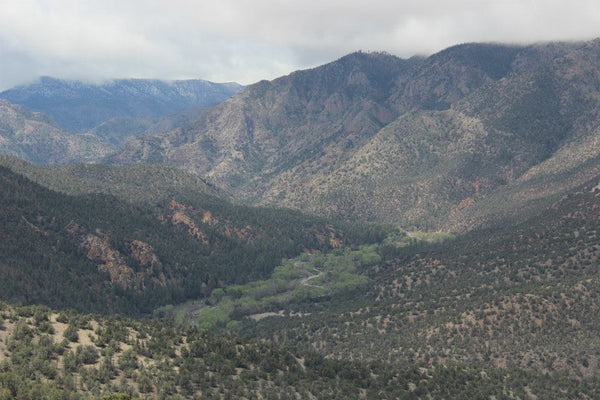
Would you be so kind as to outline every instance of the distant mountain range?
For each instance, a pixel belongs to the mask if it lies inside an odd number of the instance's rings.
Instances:
[[[139,79],[130,79],[116,80],[101,84],[90,84],[79,81],[68,81],[43,76],[38,82],[13,88],[0,93],[0,97],[9,101],[26,107],[31,110],[43,112],[51,116],[57,124],[70,131],[79,132],[86,131],[115,118],[151,118],[162,117],[191,108],[204,108],[220,103],[244,87],[236,83],[215,83],[203,80],[192,80],[170,81]]]
[[[241,85],[234,83],[219,84],[201,80],[176,81],[172,82],[153,80],[117,80],[99,86],[76,81],[67,81],[44,77],[36,83],[17,87],[0,93],[0,154],[16,155],[26,160],[38,163],[59,163],[96,161],[117,150],[131,137],[144,133],[165,132],[194,121],[204,109],[223,101],[241,89]]]
[[[195,171],[237,196],[257,203],[291,207],[329,217],[392,222],[423,229],[467,230],[486,223],[505,208],[527,212],[539,209],[537,201],[550,202],[591,177],[597,169],[579,168],[600,156],[600,114],[600,85],[600,40],[583,43],[553,43],[524,46],[488,44],[466,44],[453,47],[426,58],[402,59],[383,53],[354,53],[327,65],[252,85],[228,100],[207,111],[193,124],[170,132],[134,138],[121,153],[111,159],[116,163],[167,162]],[[502,204],[486,203],[487,198],[504,198]]]

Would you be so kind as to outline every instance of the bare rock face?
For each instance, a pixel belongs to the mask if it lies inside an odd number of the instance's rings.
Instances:
[[[175,211],[171,217],[171,221],[173,225],[184,224],[188,229],[188,233],[192,236],[203,242],[204,244],[208,245],[208,238],[200,229],[196,224],[192,218],[191,218],[182,211]]]
[[[113,249],[105,236],[97,230],[96,234],[89,233],[84,236],[81,245],[88,251],[87,255],[88,259],[98,263],[98,271],[109,273],[111,282],[126,288],[133,288],[139,285],[136,275],[132,268],[127,265],[124,260],[119,251]]]
[[[203,226],[211,228],[228,237],[234,237],[245,241],[249,243],[254,241],[257,237],[264,236],[264,232],[258,232],[252,227],[248,225],[243,227],[239,226],[229,219],[224,218],[220,219],[215,217],[209,210],[197,209],[180,203],[174,200],[170,201],[170,209],[172,212],[170,216],[170,220],[173,225],[178,225],[182,224],[188,228],[188,234],[197,239],[207,246],[209,245],[208,235],[203,230]]]
[[[65,227],[65,231],[73,238],[79,240],[80,244],[87,252],[87,258],[96,263],[98,270],[109,274],[111,283],[122,287],[141,291],[146,289],[146,284],[150,278],[154,285],[165,286],[167,282],[166,270],[150,245],[138,240],[133,240],[129,246],[130,256],[139,263],[139,268],[129,265],[125,256],[111,246],[109,236],[98,229],[93,233],[88,233],[85,229],[73,221]]]
[[[152,277],[153,282],[160,286],[165,286],[167,282],[167,278],[164,274],[167,272],[162,263],[154,252],[153,248],[148,244],[138,240],[133,240],[130,245],[130,250],[134,259],[137,260],[142,268],[142,274],[146,277]]]
[[[140,264],[143,268],[160,269],[164,268],[162,264],[154,252],[152,247],[148,244],[144,242],[137,240],[133,240],[130,246],[130,249],[133,256]]]

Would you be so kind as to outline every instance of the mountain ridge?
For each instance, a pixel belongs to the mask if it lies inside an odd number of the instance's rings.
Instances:
[[[467,211],[471,205],[504,190],[557,154],[565,146],[572,146],[584,136],[593,135],[600,119],[597,112],[598,40],[586,42],[533,44],[526,46],[472,43],[454,46],[426,58],[402,59],[382,53],[354,53],[325,65],[250,86],[232,98],[204,113],[201,118],[189,126],[165,133],[136,138],[108,162],[128,164],[143,161],[167,162],[198,172],[218,186],[252,202],[289,207],[329,217],[393,222],[422,229],[470,229],[474,227],[451,223],[452,216]],[[562,180],[563,192],[573,186],[566,180]],[[474,224],[487,223],[485,216]],[[575,152],[590,152],[585,147]]]

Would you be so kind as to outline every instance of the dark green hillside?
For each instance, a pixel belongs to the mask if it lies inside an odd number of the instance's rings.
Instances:
[[[451,47],[438,53],[434,58],[441,59],[453,59],[462,64],[471,68],[482,71],[486,75],[495,80],[501,79],[511,72],[513,63],[522,50],[522,47],[516,46],[509,46],[498,44],[481,44],[469,43]]]
[[[372,233],[375,240],[382,235],[379,231],[345,229],[329,225],[326,221],[306,217],[296,212],[273,209],[258,209],[236,206],[212,196],[201,198],[183,194],[179,197],[161,200],[152,207],[128,202],[103,194],[69,196],[46,189],[3,167],[0,171],[2,219],[0,249],[2,267],[0,271],[1,297],[8,301],[26,304],[43,303],[56,307],[105,312],[137,313],[150,311],[158,306],[203,296],[216,286],[228,283],[240,283],[268,276],[282,258],[293,256],[310,249],[328,249],[345,241],[365,240]]]
[[[514,101],[498,119],[496,126],[508,132],[513,132],[525,140],[531,145],[542,146],[543,150],[539,156],[542,161],[556,150],[571,128],[572,123],[566,118],[561,115],[560,100],[554,83],[552,74],[548,71],[543,71],[533,77],[532,87],[529,92]]]
[[[87,259],[77,245],[67,240],[59,233],[44,229],[42,223],[53,222],[52,219],[44,221],[43,215],[50,209],[65,211],[64,197],[34,185],[25,179],[2,168],[0,172],[0,180],[1,184],[0,199],[2,209],[0,229],[2,240],[0,240],[0,275],[1,295],[3,299],[14,302],[23,303],[45,302],[57,306],[96,310],[99,304],[104,303],[102,307],[112,307],[117,300],[103,276],[99,274],[95,265]]]

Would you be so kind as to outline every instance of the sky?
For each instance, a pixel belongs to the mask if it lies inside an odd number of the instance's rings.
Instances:
[[[556,40],[589,40],[600,36],[600,0],[518,0],[514,1],[460,0],[163,0],[0,0],[0,90],[30,82],[41,76],[97,82],[118,78],[205,79],[217,82],[235,81],[246,84],[287,74],[293,71],[323,64],[355,51],[384,51],[405,58],[415,55],[429,55],[455,44],[470,42],[499,42],[519,44]]]

